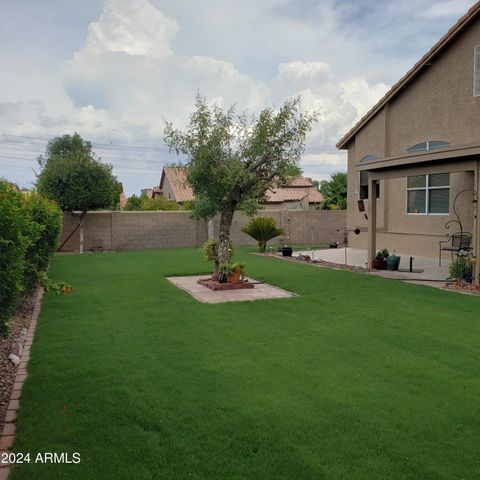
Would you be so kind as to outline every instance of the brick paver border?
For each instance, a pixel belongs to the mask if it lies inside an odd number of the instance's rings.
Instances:
[[[31,318],[26,339],[21,357],[21,361],[17,370],[14,384],[5,418],[5,422],[3,430],[0,436],[0,455],[10,451],[15,437],[17,413],[19,406],[23,384],[27,376],[27,372],[26,368],[30,357],[30,351],[40,311],[42,298],[44,293],[43,288],[39,288],[35,294],[34,307]],[[0,480],[7,480],[10,473],[11,468],[9,464],[0,462]]]

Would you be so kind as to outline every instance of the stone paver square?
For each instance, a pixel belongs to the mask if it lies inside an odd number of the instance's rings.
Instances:
[[[197,280],[208,277],[208,275],[197,275],[195,276],[188,276],[166,277],[169,282],[189,293],[192,297],[201,302],[206,303],[218,303],[236,301],[248,301],[279,298],[289,298],[297,295],[293,293],[265,283],[257,283],[256,279],[249,278],[247,279],[255,284],[254,289],[225,290],[221,291],[215,291],[211,290],[207,287],[198,284]]]

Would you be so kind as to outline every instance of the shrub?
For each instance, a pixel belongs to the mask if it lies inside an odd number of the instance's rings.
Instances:
[[[283,229],[278,229],[274,219],[270,217],[258,217],[251,219],[246,227],[242,228],[242,231],[251,237],[258,241],[259,248],[260,252],[265,252],[266,245],[268,241],[277,236],[283,235],[284,233]]]
[[[8,332],[8,320],[15,311],[22,294],[34,288],[38,281],[40,273],[46,270],[56,245],[61,223],[61,212],[55,204],[46,200],[39,195],[26,196],[16,191],[10,183],[0,180],[0,335],[5,336]]]
[[[129,197],[126,203],[125,210],[130,211],[157,211],[162,210],[171,211],[175,211],[180,209],[180,205],[176,202],[171,200],[166,199],[163,197],[152,198],[148,198],[145,196],[139,196],[133,195]]]
[[[38,225],[38,237],[33,240],[27,249],[25,259],[24,283],[27,291],[33,290],[39,281],[39,275],[47,270],[51,259],[57,246],[62,226],[62,213],[56,203],[43,197],[37,193],[33,193],[25,197],[25,207],[31,220]]]
[[[469,268],[465,259],[463,256],[458,256],[456,260],[450,264],[449,269],[449,273],[451,278],[460,284],[467,273]]]
[[[4,336],[8,331],[8,320],[14,312],[23,289],[24,261],[26,251],[30,242],[30,233],[33,234],[33,227],[23,207],[23,201],[22,194],[15,191],[8,182],[0,180],[0,334]]]

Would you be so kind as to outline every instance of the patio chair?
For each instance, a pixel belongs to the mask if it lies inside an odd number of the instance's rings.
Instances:
[[[440,241],[439,244],[439,266],[441,266],[442,255],[442,251],[447,251],[451,252],[453,262],[453,254],[462,251],[468,251],[472,249],[471,245],[472,237],[471,233],[463,232],[458,232],[450,236],[448,240]]]

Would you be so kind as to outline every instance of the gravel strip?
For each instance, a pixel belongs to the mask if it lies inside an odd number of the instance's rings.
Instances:
[[[23,300],[17,312],[10,321],[10,332],[7,338],[0,337],[0,433],[3,429],[5,416],[11,393],[15,379],[17,368],[8,358],[11,352],[14,343],[14,339],[20,337],[22,328],[28,328],[34,306],[34,301],[36,297],[36,293],[34,293]]]

